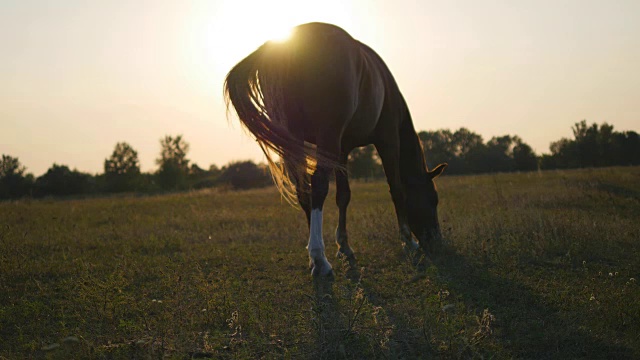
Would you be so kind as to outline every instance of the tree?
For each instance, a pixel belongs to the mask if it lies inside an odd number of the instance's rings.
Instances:
[[[456,154],[455,145],[453,139],[453,134],[448,128],[435,131],[421,131],[418,135],[422,143],[425,158],[428,168],[432,168],[441,163],[449,163],[449,168],[453,173],[460,172],[461,168],[459,159]]]
[[[162,188],[170,190],[177,189],[183,189],[187,187],[187,181],[189,173],[189,161],[186,157],[190,145],[184,140],[181,135],[174,137],[168,135],[160,140],[161,148],[161,152],[160,157],[156,161],[160,167],[157,174],[159,184]]]
[[[266,186],[271,183],[271,179],[267,171],[267,167],[257,165],[249,160],[245,161],[233,162],[224,168],[222,173],[219,178],[220,183],[229,185],[234,189],[246,189]]]
[[[91,175],[74,170],[70,170],[68,166],[53,164],[53,166],[43,175],[36,179],[36,188],[37,194],[41,196],[48,195],[63,196],[67,195],[84,194],[91,192],[93,185]]]
[[[444,129],[433,131],[423,131],[418,134],[423,146],[425,158],[429,168],[444,162],[449,163],[450,172],[454,174],[464,174],[503,171],[528,171],[537,169],[537,158],[531,147],[523,142],[518,136],[504,135],[491,138],[485,145],[481,136],[465,128],[461,128],[453,133],[449,130]]]
[[[520,171],[532,171],[538,169],[538,158],[529,145],[521,141],[521,139],[516,136],[516,143],[512,151],[513,155],[513,159],[515,170]]]
[[[485,146],[481,136],[465,128],[461,128],[455,132],[452,137],[454,154],[460,161],[463,170],[462,173],[474,173],[487,172],[487,170],[483,163],[483,157],[485,154]]]
[[[513,148],[517,137],[512,137],[508,135],[503,135],[505,136],[493,137],[488,141],[485,147],[485,152],[480,165],[483,171],[494,172],[504,172],[513,171],[515,167],[513,159]]]
[[[208,172],[211,176],[216,177],[221,176],[219,175],[223,172],[222,171],[217,165],[213,164],[211,165],[210,166]]]
[[[594,123],[592,126],[588,126],[586,120],[582,120],[581,122],[575,124],[572,128],[574,134],[575,140],[574,140],[577,147],[577,158],[579,167],[590,167],[597,166],[599,162],[598,155],[599,151],[597,141],[598,131],[598,125]]]
[[[189,169],[189,187],[192,188],[199,189],[204,188],[211,187],[215,185],[215,177],[211,176],[210,172],[198,166],[197,164],[193,163]]]
[[[380,177],[384,174],[382,167],[381,162],[373,145],[369,145],[357,148],[351,151],[348,158],[348,163],[347,165],[350,177],[357,179],[375,178]]]
[[[190,178],[189,182],[191,187],[195,189],[207,188],[215,186],[218,182],[218,178],[222,172],[216,165],[210,165],[209,170],[201,169],[197,164],[192,164],[190,170]]]
[[[483,146],[483,140],[481,136],[463,127],[456,131],[452,136],[452,141],[454,145],[454,153],[458,156],[462,158],[466,157],[474,151]]]
[[[140,173],[140,166],[137,152],[126,142],[118,142],[110,158],[105,160],[104,165],[105,176],[107,185],[107,190],[116,192],[125,191],[131,191],[136,189],[139,181]]]
[[[14,158],[8,155],[3,154],[0,163],[0,178],[5,178],[16,175],[22,176],[26,169],[25,167],[20,164],[18,158]]]
[[[640,135],[633,131],[628,131],[621,133],[614,133],[613,136],[614,149],[616,165],[640,165]]]
[[[551,155],[543,155],[542,160],[542,168],[547,169],[552,169],[571,168],[578,167],[579,163],[577,153],[578,153],[575,141],[563,138],[550,144]]]
[[[28,194],[31,190],[33,183],[33,176],[30,174],[25,175],[26,168],[20,164],[19,159],[3,154],[0,163],[0,199],[13,199],[21,197]]]
[[[608,166],[612,165],[616,162],[616,158],[614,140],[615,140],[613,126],[606,123],[603,123],[600,127],[597,133],[596,137],[597,149],[598,149],[597,156],[595,161],[597,166]]]
[[[195,178],[203,176],[207,174],[207,171],[199,167],[197,164],[193,163],[194,164],[191,164],[189,171],[190,176],[197,177]]]
[[[630,131],[621,133],[614,131],[614,127],[606,123],[599,125],[595,123],[588,125],[585,119],[573,125],[572,129],[574,136],[573,140],[564,138],[552,143],[550,147],[551,154],[542,155],[541,167],[545,169],[561,168],[594,167],[620,165],[635,165],[640,164],[640,141],[637,133]]]

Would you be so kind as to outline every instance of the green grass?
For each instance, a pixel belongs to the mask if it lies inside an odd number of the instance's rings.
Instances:
[[[350,240],[359,262],[353,269],[331,256],[336,278],[332,283],[313,281],[308,270],[306,222],[302,213],[282,202],[274,188],[241,192],[206,191],[158,196],[0,203],[0,359],[45,358],[147,359],[204,357],[225,358],[393,359],[398,358],[558,358],[640,358],[640,167],[438,178],[441,223],[448,246],[423,275],[418,273],[403,253],[387,186],[383,183],[355,183],[348,217]],[[336,252],[333,235],[337,220],[335,202],[327,200],[324,229],[328,255]]]

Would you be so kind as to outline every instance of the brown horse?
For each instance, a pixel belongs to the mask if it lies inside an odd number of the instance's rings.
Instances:
[[[291,200],[296,193],[299,204],[306,214],[310,232],[308,248],[312,275],[331,275],[332,268],[324,253],[325,248],[322,236],[322,207],[328,192],[330,172],[335,171],[337,192],[336,201],[339,208],[339,222],[336,233],[339,254],[353,262],[354,256],[347,239],[346,212],[351,195],[346,170],[348,155],[354,148],[373,143],[381,158],[396,212],[401,238],[409,249],[416,250],[419,245],[411,238],[414,233],[424,251],[441,238],[437,212],[438,198],[433,179],[442,173],[447,164],[440,164],[431,171],[427,169],[420,140],[416,134],[407,105],[390,71],[381,58],[369,47],[353,38],[341,28],[329,24],[309,23],[294,28],[291,39],[283,43],[267,42],[236,65],[227,75],[224,86],[227,105],[232,104],[244,126],[255,136],[269,163],[275,183],[283,194]]]

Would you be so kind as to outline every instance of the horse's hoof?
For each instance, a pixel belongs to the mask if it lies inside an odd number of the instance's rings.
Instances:
[[[407,242],[403,242],[403,250],[408,254],[414,253],[421,248],[419,244],[412,240],[413,241]]]

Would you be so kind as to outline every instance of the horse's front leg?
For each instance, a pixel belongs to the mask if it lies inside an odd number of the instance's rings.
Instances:
[[[323,217],[323,205],[328,193],[329,185],[329,169],[318,166],[311,178],[311,203],[310,226],[310,234],[308,248],[310,259],[310,264],[313,276],[328,276],[332,275],[332,267],[325,255],[325,248],[322,231]]]
[[[339,209],[339,220],[336,232],[336,242],[338,246],[337,256],[339,257],[344,256],[350,263],[356,260],[351,248],[348,242],[348,238],[346,226],[346,219],[347,209],[351,196],[351,192],[347,175],[346,170],[336,169],[335,171],[336,185],[336,203]],[[346,157],[344,163],[346,168]]]
[[[395,207],[399,228],[400,236],[405,248],[410,251],[418,250],[419,244],[414,240],[411,234],[411,230],[408,224],[408,219],[407,215],[405,194],[401,179],[399,166],[400,162],[399,149],[397,145],[384,145],[380,146],[376,144],[377,150],[381,158],[389,186],[392,199]]]

